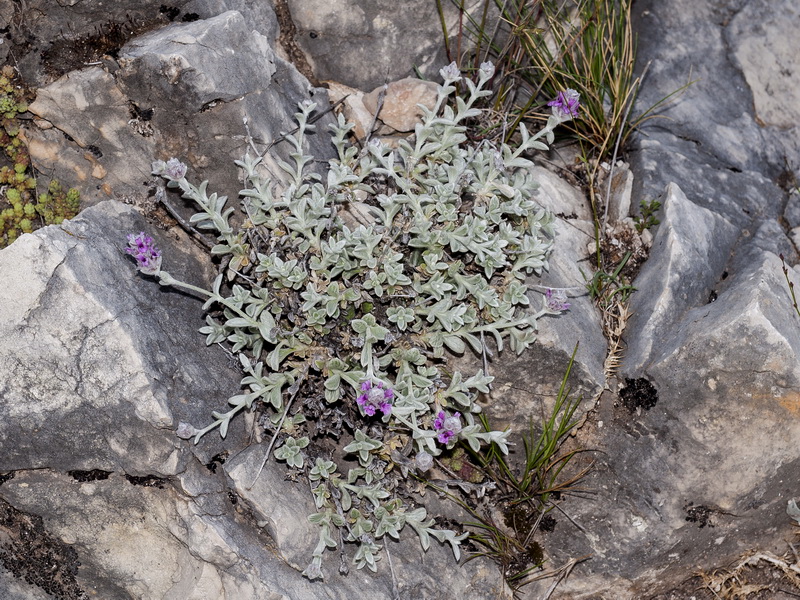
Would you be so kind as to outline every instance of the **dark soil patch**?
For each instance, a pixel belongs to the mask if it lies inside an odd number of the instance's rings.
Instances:
[[[217,473],[217,468],[225,463],[228,455],[228,451],[224,451],[213,456],[209,462],[205,465],[207,469],[213,473]]]
[[[42,59],[45,72],[52,77],[57,78],[71,71],[84,68],[89,64],[98,62],[106,56],[116,58],[119,50],[131,39],[136,36],[165,24],[165,18],[160,14],[151,19],[134,19],[130,17],[126,22],[108,22],[97,27],[94,33],[74,38],[64,37],[53,42],[48,49],[42,52]]]
[[[136,476],[126,475],[125,477],[127,481],[133,485],[148,487],[155,487],[159,489],[163,489],[165,480],[161,478],[152,475],[144,476]]]
[[[645,246],[640,235],[633,229],[629,227],[618,227],[614,232],[606,236],[601,240],[600,249],[607,272],[613,272],[625,260],[624,264],[619,274],[621,280],[629,282],[634,280],[649,256],[649,248]]]
[[[68,471],[68,474],[74,479],[79,482],[88,482],[108,479],[112,472],[105,471],[98,469],[94,469],[92,470],[76,470]]]
[[[29,584],[37,586],[54,597],[65,600],[82,600],[88,597],[78,584],[75,577],[79,566],[75,550],[47,532],[40,517],[23,513],[0,499],[0,561],[6,569]]]
[[[273,4],[280,28],[280,32],[278,41],[282,48],[287,54],[292,62],[299,72],[305,76],[313,85],[318,86],[319,83],[314,76],[313,71],[306,55],[300,48],[296,40],[298,33],[297,28],[293,21],[287,0],[275,0]]]
[[[557,520],[549,514],[543,517],[540,523],[539,528],[544,532],[553,532],[557,524]]]
[[[657,390],[647,379],[641,378],[635,379],[625,378],[625,387],[620,390],[619,395],[624,406],[632,413],[639,409],[648,410],[654,407],[658,400]]]
[[[714,527],[711,517],[715,512],[715,510],[706,506],[701,505],[695,506],[690,501],[684,508],[686,515],[685,519],[687,522],[696,523],[700,529],[706,526]]]

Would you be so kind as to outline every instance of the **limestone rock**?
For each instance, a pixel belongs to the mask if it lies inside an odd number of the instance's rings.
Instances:
[[[236,419],[224,441],[212,432],[196,446],[174,435],[179,421],[202,424],[238,390],[240,374],[217,346],[207,347],[197,330],[203,323],[202,301],[138,274],[133,261],[123,251],[126,233],[145,229],[153,234],[164,253],[164,269],[182,279],[208,287],[210,274],[184,234],[153,232],[131,208],[116,202],[105,202],[82,212],[76,219],[26,235],[0,253],[4,284],[0,296],[0,368],[4,402],[0,407],[0,440],[15,451],[4,455],[0,500],[33,520],[41,516],[40,538],[70,548],[77,562],[67,569],[84,592],[107,598],[271,600],[278,597],[309,599],[325,596],[335,600],[367,595],[381,597],[396,584],[402,597],[455,599],[474,592],[481,597],[508,598],[509,594],[495,565],[483,559],[456,566],[449,548],[436,544],[425,554],[412,536],[398,545],[390,542],[395,579],[387,567],[375,575],[353,569],[346,579],[336,575],[339,558],[332,553],[324,564],[328,582],[310,582],[299,574],[310,559],[318,533],[306,519],[314,504],[307,489],[284,481],[286,468],[271,459],[255,486],[251,485],[265,446],[245,447],[244,419]],[[25,589],[0,573],[0,589]],[[4,529],[0,546],[19,542]]]
[[[630,217],[632,213],[631,210],[631,199],[634,179],[633,174],[625,163],[618,161],[613,170],[610,170],[611,184],[607,189],[606,184],[603,185],[604,195],[606,190],[610,191],[610,196],[606,200],[608,204],[607,214],[604,214],[605,222],[611,224],[618,223]]]
[[[560,315],[548,315],[540,319],[536,343],[519,357],[507,348],[501,353],[494,353],[488,363],[489,373],[495,377],[490,394],[485,397],[484,407],[494,427],[510,427],[517,447],[513,454],[515,460],[520,458],[522,445],[521,435],[527,433],[531,418],[535,424],[551,413],[561,380],[574,350],[578,346],[569,382],[573,397],[584,398],[575,415],[579,420],[594,408],[594,402],[605,385],[604,361],[607,345],[597,311],[587,292],[581,266],[587,259],[587,245],[593,235],[593,227],[585,198],[582,193],[544,168],[535,167],[531,170],[540,187],[534,198],[541,206],[560,216],[554,223],[554,247],[542,276],[529,278],[531,311],[541,308],[547,288],[564,288],[571,308]],[[473,373],[484,366],[473,355],[467,354],[455,361],[465,373]]]
[[[732,51],[746,41],[736,36],[735,8],[676,0],[666,3],[647,0],[633,10],[634,21],[643,42],[639,47],[639,64],[651,64],[632,115],[642,112],[689,81],[695,81],[682,94],[669,103],[663,115],[669,119],[653,119],[645,123],[629,161],[637,178],[633,196],[648,200],[659,196],[670,182],[678,182],[690,201],[719,213],[739,228],[752,228],[751,221],[776,212],[783,204],[783,192],[776,183],[779,165],[800,163],[800,151],[796,136],[778,128],[759,126],[752,111],[754,94]],[[781,1],[758,13],[761,17],[745,19],[754,25],[774,19],[770,15],[794,14],[796,9]],[[764,36],[753,30],[749,36]]]
[[[547,288],[566,288],[569,301],[571,305],[569,311],[557,317],[547,317],[539,331],[539,342],[548,349],[557,349],[562,359],[570,355],[579,341],[575,369],[581,373],[579,385],[571,384],[574,392],[583,395],[587,402],[581,410],[590,410],[591,406],[589,400],[593,400],[606,383],[602,365],[608,348],[597,311],[585,288],[585,280],[580,268],[588,256],[586,249],[588,244],[593,238],[593,227],[587,201],[583,193],[545,169],[536,166],[533,171],[540,188],[536,196],[536,201],[556,215],[554,246],[547,271],[536,284],[540,295]],[[541,370],[542,377],[552,379],[554,373],[560,373],[566,365],[551,364],[546,368],[542,362],[543,356],[533,360],[527,359],[527,364],[542,365],[533,369]],[[537,293],[532,300],[535,306],[542,299]],[[529,377],[532,367],[523,367]],[[543,374],[549,370],[549,378]]]
[[[438,85],[433,82],[410,78],[406,78],[377,88],[363,98],[364,105],[372,115],[378,115],[381,121],[398,132],[412,132],[417,123],[421,122],[422,112],[417,105],[420,104],[430,109],[434,108],[437,96]],[[380,105],[381,94],[384,99]]]
[[[295,69],[274,54],[266,37],[250,28],[240,13],[229,11],[207,20],[177,25],[138,38],[123,50],[120,60],[124,66],[118,77],[129,98],[138,105],[153,110],[152,124],[164,135],[163,157],[173,156],[186,157],[198,179],[209,179],[232,197],[239,191],[238,175],[230,163],[249,150],[244,122],[246,118],[250,133],[260,149],[276,141],[286,132],[292,129],[298,101],[305,98],[317,102],[320,111],[328,107],[324,90],[313,89]],[[309,153],[320,159],[333,155],[326,128],[333,118],[329,114],[316,124],[321,135],[308,135]],[[272,165],[270,175],[281,181],[280,169]],[[279,156],[288,151],[285,144],[274,148]]]
[[[17,600],[51,600],[52,597],[42,589],[26,582],[20,578],[16,577],[0,565],[0,593],[2,597]]]
[[[9,10],[4,7],[0,13],[0,22],[9,26],[6,41],[15,58],[14,66],[18,68],[27,84],[37,88],[43,87],[67,73],[100,63],[116,53],[123,44],[134,36],[162,27],[174,20],[180,21],[188,16],[183,8],[189,0],[175,0],[167,6],[162,2],[151,0],[119,0],[112,3],[78,0],[54,2],[47,0],[30,0]],[[6,7],[14,3],[4,2],[1,6]]]
[[[285,470],[282,465],[268,464],[257,480],[255,476],[263,459],[263,448],[251,447],[226,464],[225,468],[238,494],[249,502],[271,536],[280,552],[292,566],[299,570],[306,568],[319,537],[318,527],[308,522],[306,516],[315,512],[314,503],[305,484],[285,482]],[[453,560],[451,549],[434,542],[428,552],[423,552],[416,535],[403,535],[399,542],[387,541],[400,597],[427,598],[433,599],[443,597],[456,599],[470,595],[483,598],[510,598],[510,594],[500,577],[493,573],[493,565],[487,562],[473,567],[468,563],[458,568],[445,566]],[[351,568],[349,576],[336,585],[344,585],[356,597],[382,594],[384,589],[391,589],[391,580],[385,580],[382,573],[374,575]],[[336,561],[328,560],[323,563],[323,574],[330,580]]]
[[[273,4],[269,2],[253,2],[249,0],[190,0],[183,8],[183,13],[196,15],[201,19],[209,19],[229,11],[237,11],[241,14],[252,29],[267,37],[271,47],[275,48],[280,32],[280,27]]]
[[[780,128],[794,128],[800,121],[800,95],[794,82],[794,72],[797,68],[797,48],[792,35],[800,25],[800,10],[795,3],[785,2],[776,10],[775,4],[761,0],[747,3],[732,20],[726,33],[730,40],[735,38],[734,55],[753,95],[756,119],[762,124]]]
[[[791,236],[792,242],[794,243],[795,247],[800,247],[800,226],[792,229],[790,234]]]
[[[653,59],[634,116],[691,78],[699,80],[667,107],[666,119],[647,121],[631,158],[631,174],[619,170],[608,219],[625,221],[628,206],[666,193],[650,261],[636,281],[620,392],[579,408],[587,418],[571,447],[598,449],[595,468],[580,485],[594,494],[559,504],[556,530],[538,536],[552,568],[589,554],[551,598],[647,598],[673,587],[695,569],[713,569],[757,546],[781,554],[794,525],[785,513],[786,500],[798,497],[800,377],[800,333],[777,254],[795,263],[800,218],[792,182],[800,156],[796,95],[791,87],[792,29],[800,14],[791,0],[709,3],[686,0],[637,0],[634,6],[642,65]],[[314,503],[300,482],[285,481],[285,468],[271,460],[253,484],[266,447],[248,444],[246,417],[234,421],[226,439],[208,434],[197,447],[174,436],[181,421],[202,425],[239,387],[240,374],[220,349],[203,344],[201,301],[139,276],[122,250],[125,234],[145,230],[154,234],[173,275],[207,286],[213,274],[205,258],[182,233],[154,231],[132,209],[106,201],[66,224],[23,236],[0,254],[0,373],[0,445],[4,450],[0,480],[0,550],[23,551],[19,522],[29,521],[42,547],[66,552],[55,578],[100,598],[244,599],[386,597],[397,584],[401,598],[508,598],[496,566],[482,559],[455,568],[449,549],[436,544],[424,555],[413,536],[389,544],[396,581],[382,563],[378,574],[336,575],[339,558],[331,553],[323,565],[328,582],[310,582],[301,576],[318,535],[306,518]],[[151,160],[175,155],[190,163],[192,180],[210,179],[214,188],[234,197],[240,183],[231,162],[248,148],[245,116],[256,147],[262,149],[290,128],[298,100],[326,101],[274,48],[280,27],[270,4],[238,0],[173,2],[165,13],[158,2],[112,2],[105,14],[118,25],[130,16],[136,33],[117,40],[116,59],[80,55],[68,73],[58,72],[55,59],[97,28],[97,2],[28,0],[32,18],[9,30],[8,42],[29,82],[45,84],[32,108],[40,125],[27,131],[36,166],[69,185],[80,181],[85,198],[142,197],[159,192],[149,174]],[[585,250],[593,235],[592,217],[583,196],[542,169],[537,200],[559,216],[555,252],[530,301],[537,303],[546,287],[566,287],[573,307],[562,316],[541,319],[538,343],[524,356],[498,355],[488,363],[497,380],[486,407],[492,418],[520,430],[546,414],[570,351],[581,340],[570,386],[590,400],[604,387],[603,359],[606,347],[596,310],[584,292]],[[288,0],[300,44],[320,79],[336,79],[368,90],[407,75],[415,63],[434,80],[443,60],[434,5],[335,0],[322,9],[306,0]],[[43,592],[0,568],[0,597],[43,600]],[[322,160],[331,154],[324,117],[308,150]],[[524,587],[525,598],[541,598],[553,580]],[[19,6],[0,5],[4,25]],[[445,24],[454,32],[454,12],[448,7]],[[398,110],[412,110],[416,100],[406,100]],[[800,290],[797,268],[789,275]],[[285,143],[273,149],[286,158]]]
[[[562,179],[546,168],[534,166],[532,172],[539,187],[536,197],[538,203],[560,218],[569,221],[577,221],[579,229],[585,227],[587,222],[591,224],[592,218],[590,205],[582,192]]]
[[[131,87],[132,75],[125,70],[137,72],[147,70],[158,75],[146,89],[153,98],[157,94],[172,96],[181,95],[186,111],[198,112],[212,102],[227,103],[241,98],[251,91],[253,80],[268,81],[275,73],[276,68],[265,35],[256,35],[246,26],[242,14],[235,11],[230,11],[204,21],[172,25],[167,28],[136,38],[127,45],[121,57],[121,77]],[[251,61],[237,63],[235,70],[232,63],[236,48],[246,44],[252,45],[255,52]],[[220,42],[224,39],[229,43],[224,48]],[[137,67],[128,67],[135,62]]]
[[[150,175],[148,157],[154,157],[157,152],[156,140],[150,135],[143,135],[133,127],[128,99],[120,91],[112,75],[99,67],[91,67],[86,69],[69,73],[38,92],[36,100],[29,107],[30,111],[52,127],[45,130],[33,129],[28,134],[31,157],[37,169],[81,191],[84,198],[116,194],[123,195],[137,189]]]
[[[365,139],[367,135],[373,127],[377,125],[374,114],[369,111],[364,103],[364,92],[336,82],[325,82],[328,86],[331,102],[335,103],[341,100],[343,114],[347,122],[354,124],[353,134],[360,140]]]
[[[592,559],[578,568],[554,597],[567,598],[603,593],[626,599],[649,597],[686,579],[688,564],[694,569],[713,569],[722,557],[735,557],[754,547],[781,551],[776,543],[789,534],[793,526],[785,514],[786,501],[797,494],[791,474],[800,466],[800,452],[794,442],[800,430],[797,414],[800,384],[800,321],[795,320],[777,256],[762,251],[746,272],[739,273],[714,303],[692,308],[663,335],[644,371],[629,377],[646,377],[654,386],[650,403],[614,406],[601,400],[597,413],[598,422],[591,436],[592,446],[604,449],[593,471],[582,484],[596,492],[592,501],[570,503],[569,515],[583,530],[566,527],[544,537],[543,545],[552,550],[553,565],[591,553]],[[527,597],[534,598],[542,589],[532,586]]]
[[[266,36],[251,28],[239,12],[230,11],[206,20],[174,24],[137,38],[120,51],[119,64],[113,75],[99,66],[72,72],[39,91],[39,97],[30,109],[43,121],[55,126],[49,129],[30,128],[28,132],[35,165],[68,185],[77,185],[86,204],[113,197],[140,200],[155,192],[149,173],[151,161],[176,156],[190,165],[192,181],[211,180],[218,191],[235,198],[240,188],[234,162],[250,149],[244,119],[255,144],[261,149],[281,138],[282,133],[291,129],[298,101],[307,98],[318,102],[320,112],[328,106],[324,90],[313,89],[293,67],[275,55]],[[320,159],[333,153],[325,128],[332,118],[326,114],[316,125],[323,135],[308,135],[308,150]],[[282,176],[273,159],[266,160],[266,167],[279,182]],[[273,151],[288,159],[286,144],[278,144]]]
[[[664,341],[664,336],[670,333],[688,310],[709,303],[716,286],[727,278],[725,270],[731,251],[739,236],[737,229],[724,218],[689,201],[677,185],[671,184],[667,189],[662,204],[661,225],[655,238],[650,258],[634,283],[638,291],[632,298],[632,317],[629,322],[629,330],[626,368],[633,372],[645,366]]]
[[[15,12],[14,5],[10,2],[5,2],[0,5],[0,23],[2,23],[4,27],[12,21]],[[5,64],[9,51],[10,45],[5,38],[0,45],[0,64]]]
[[[291,17],[297,31],[295,41],[304,52],[318,80],[334,80],[359,89],[369,90],[391,81],[414,75],[416,68],[430,79],[438,79],[437,70],[450,61],[445,58],[442,27],[436,4],[425,0],[414,0],[398,3],[392,0],[332,0],[323,4],[310,0],[288,0]],[[458,12],[452,3],[442,3],[448,32],[458,31]],[[465,2],[466,13],[473,14],[485,5],[479,0]]]
[[[163,476],[175,475],[185,458],[175,442],[160,430],[174,428],[180,420],[207,419],[199,403],[216,401],[220,389],[236,390],[237,383],[227,368],[207,373],[199,360],[213,360],[214,353],[191,330],[169,327],[168,322],[181,316],[202,325],[202,312],[195,299],[142,284],[136,276],[135,264],[124,256],[125,234],[149,228],[130,210],[115,202],[98,211],[87,210],[78,219],[25,236],[0,253],[0,269],[4,274],[2,335],[0,355],[4,372],[3,439],[15,439],[13,455],[3,457],[4,470],[46,467],[61,471],[97,469]],[[211,274],[192,253],[186,236],[180,236],[184,246],[171,254],[170,263],[177,275],[207,285]],[[149,327],[142,328],[141,315],[146,314]],[[114,363],[113,370],[102,366]]]

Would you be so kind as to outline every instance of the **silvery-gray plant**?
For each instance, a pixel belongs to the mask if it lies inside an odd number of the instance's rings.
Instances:
[[[222,259],[223,268],[210,291],[177,280],[161,268],[162,256],[145,233],[128,238],[141,272],[159,277],[161,284],[188,289],[206,297],[207,325],[201,329],[210,344],[227,342],[243,367],[242,392],[229,399],[230,410],[213,413],[214,421],[201,430],[182,422],[177,435],[196,442],[216,427],[224,438],[234,415],[258,406],[272,435],[267,453],[306,473],[317,510],[309,519],[320,527],[320,539],[304,575],[321,579],[324,551],[355,543],[354,565],[375,571],[383,538],[397,538],[409,524],[427,551],[431,538],[451,545],[457,560],[464,535],[436,527],[423,506],[411,506],[396,493],[410,471],[422,477],[441,454],[464,442],[477,452],[490,443],[506,454],[508,431],[485,431],[474,416],[481,411],[475,396],[488,392],[492,377],[481,370],[468,376],[447,368],[447,353],[486,352],[488,339],[519,354],[534,342],[538,317],[568,309],[565,296],[559,291],[534,296],[528,278],[546,268],[553,235],[553,217],[532,199],[536,188],[524,152],[546,149],[558,124],[571,117],[577,106],[556,106],[544,130],[532,136],[522,126],[520,147],[467,144],[464,122],[481,114],[474,102],[490,93],[482,89],[495,71],[489,62],[480,67],[477,84],[465,78],[468,94],[447,104],[461,75],[453,64],[440,71],[444,81],[433,109],[421,107],[423,117],[411,141],[401,141],[394,150],[375,139],[361,149],[347,142],[351,127],[340,115],[331,139],[338,153],[323,177],[308,168],[313,159],[302,151],[315,105],[306,101],[299,106],[296,134],[287,136],[292,162],[277,161],[289,179],[282,190],[264,173],[261,157],[246,156],[238,162],[247,184],[240,193],[243,225],[232,226],[226,199],[186,180],[187,167],[176,159],[155,162],[152,169],[201,208],[191,219],[194,226],[217,236],[211,254]],[[330,450],[330,440],[342,442]]]

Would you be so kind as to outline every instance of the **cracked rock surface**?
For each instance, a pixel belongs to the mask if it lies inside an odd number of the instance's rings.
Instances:
[[[442,42],[442,25],[436,3],[428,0],[406,0],[400,3],[393,0],[333,0],[323,3],[312,0],[284,0],[287,5],[296,29],[296,44],[305,54],[317,80],[333,80],[358,89],[369,90],[389,82],[416,75],[415,68],[433,81],[438,80],[437,71],[447,62]],[[442,7],[448,31],[452,37],[458,29],[458,13],[455,3],[443,2]],[[462,4],[469,13],[478,15],[484,4],[479,0],[470,0]]]
[[[295,68],[274,52],[277,24],[274,12],[226,10],[203,19],[169,23],[132,38],[120,39],[112,57],[88,63],[53,80],[43,81],[36,101],[29,107],[37,125],[27,130],[32,156],[39,169],[49,177],[71,182],[79,189],[85,206],[104,199],[121,198],[140,204],[155,194],[156,186],[143,187],[141,183],[149,178],[151,160],[180,156],[200,179],[210,179],[220,192],[235,197],[240,187],[232,161],[241,158],[248,149],[248,134],[260,147],[277,141],[288,128],[299,102],[306,99],[327,107],[326,91],[312,86]],[[309,151],[322,160],[333,155],[327,136],[309,135]],[[332,118],[328,113],[317,122],[318,131],[325,132]],[[265,161],[278,181],[282,173],[270,156]],[[288,159],[286,144],[277,144],[273,154]],[[150,6],[154,14],[159,14],[158,6]]]
[[[601,397],[593,418],[581,432],[582,446],[600,449],[594,471],[583,484],[594,492],[591,500],[569,504],[570,515],[580,527],[558,529],[543,542],[556,566],[572,558],[592,555],[576,567],[552,598],[677,599],[696,595],[699,581],[687,582],[694,572],[724,567],[753,549],[784,554],[794,526],[786,513],[787,501],[800,493],[797,484],[800,467],[800,320],[794,312],[778,254],[784,254],[790,267],[799,261],[792,230],[800,224],[796,189],[800,168],[795,69],[800,45],[787,31],[800,25],[796,3],[738,0],[705,2],[640,0],[632,7],[639,38],[639,71],[650,65],[635,112],[645,110],[690,80],[694,82],[641,130],[629,159],[635,176],[632,205],[659,198],[663,206],[649,259],[634,282],[630,319],[623,338],[627,346],[621,368],[621,393]],[[545,589],[533,586],[527,592],[532,600]],[[789,275],[798,286],[800,273],[791,267]]]
[[[271,460],[251,491],[252,481],[265,449],[260,444],[248,447],[242,419],[234,421],[225,441],[214,435],[196,446],[174,435],[179,421],[203,423],[223,399],[237,392],[240,375],[217,346],[207,347],[195,328],[202,323],[202,301],[142,279],[122,250],[125,233],[149,228],[133,208],[109,200],[86,210],[69,223],[39,230],[0,252],[0,271],[4,276],[0,302],[6,309],[0,324],[0,367],[3,371],[0,422],[4,473],[0,500],[39,526],[22,530],[11,517],[0,517],[0,555],[15,556],[32,536],[43,552],[73,555],[73,569],[47,585],[52,597],[128,599],[294,599],[384,597],[397,584],[402,598],[506,597],[501,575],[490,561],[474,561],[456,569],[449,549],[436,544],[425,554],[411,536],[390,544],[396,582],[387,568],[375,575],[355,570],[332,585],[311,582],[301,576],[318,537],[316,526],[306,521],[314,506],[306,485],[284,481],[286,467]],[[153,234],[168,256],[176,277],[209,285],[208,265],[185,237],[175,231]],[[0,585],[26,599],[41,598],[41,589],[1,578]],[[14,576],[26,578],[24,565],[3,561]],[[68,561],[51,559],[52,564],[70,567]]]
[[[87,210],[71,222],[23,236],[0,254],[0,558],[0,598],[293,599],[388,597],[396,584],[401,598],[509,598],[496,566],[483,559],[456,568],[449,550],[435,544],[425,555],[411,536],[389,544],[396,580],[383,568],[376,576],[353,570],[326,586],[301,577],[317,533],[306,520],[312,498],[300,482],[285,481],[285,467],[271,461],[253,486],[265,446],[250,443],[247,419],[234,419],[225,441],[211,433],[197,447],[175,436],[179,422],[201,424],[239,389],[240,372],[221,349],[204,345],[202,301],[139,276],[123,251],[125,234],[144,230],[155,237],[176,277],[208,287],[216,272],[196,245],[152,208],[158,198],[167,197],[179,211],[188,211],[150,176],[150,161],[179,155],[189,164],[193,180],[210,179],[217,190],[234,198],[240,186],[231,162],[248,148],[244,117],[259,149],[288,129],[298,101],[327,99],[287,61],[286,30],[269,3],[233,0],[162,3],[28,2],[38,18],[23,23],[8,3],[0,3],[23,74],[41,86],[27,133],[36,167],[80,187]],[[796,264],[800,225],[798,109],[794,79],[800,13],[791,0],[638,0],[634,6],[642,69],[652,59],[638,105],[644,109],[689,80],[698,80],[644,128],[630,157],[632,180],[613,212],[619,220],[642,199],[660,198],[663,205],[649,260],[636,280],[618,393],[603,394],[577,435],[576,446],[598,450],[594,470],[581,485],[593,494],[569,499],[555,529],[540,539],[550,567],[587,555],[551,598],[668,599],[694,569],[716,567],[755,547],[782,553],[793,526],[785,511],[800,475],[800,327],[792,309],[777,254]],[[400,21],[395,4],[333,2],[316,12],[308,1],[277,2],[291,11],[296,51],[306,53],[317,79],[334,78],[368,90],[406,75],[411,63],[438,70],[442,57],[418,39],[438,40],[438,21],[406,7],[413,24]],[[492,417],[515,428],[546,413],[576,340],[581,342],[570,386],[591,400],[603,389],[606,342],[590,299],[576,295],[566,316],[541,320],[538,345],[522,356],[497,358]],[[593,229],[583,196],[547,171],[538,170],[539,202],[558,215],[556,248],[542,286],[579,288]],[[103,24],[103,54],[80,53],[97,24],[89,17],[102,3],[110,24],[132,20],[129,35]],[[311,136],[309,150],[321,159],[331,155],[327,135]],[[552,579],[523,588],[529,599],[542,597]],[[150,224],[133,208],[114,199],[146,208],[158,221]],[[334,573],[339,557],[330,555],[324,568]]]
[[[255,464],[261,462],[265,446],[250,443],[246,418],[235,419],[224,440],[213,434],[197,446],[175,436],[179,422],[202,424],[239,388],[241,373],[219,346],[207,347],[197,330],[203,323],[202,300],[142,278],[124,251],[126,234],[146,230],[166,253],[174,276],[208,288],[215,274],[206,254],[152,205],[167,194],[150,175],[150,161],[175,155],[189,162],[193,178],[208,178],[233,197],[240,186],[232,161],[247,150],[246,129],[260,149],[289,129],[298,102],[311,98],[327,105],[326,93],[315,88],[275,51],[278,26],[272,9],[234,1],[182,3],[152,27],[120,40],[111,58],[54,75],[39,62],[50,46],[31,43],[22,65],[42,76],[28,136],[38,168],[80,186],[86,209],[73,221],[43,229],[0,252],[2,318],[0,327],[0,521],[0,597],[21,600],[52,598],[253,600],[386,597],[396,588],[400,598],[510,597],[496,565],[485,559],[456,566],[450,548],[435,543],[426,554],[413,536],[389,543],[393,567],[375,575],[352,569],[347,577],[336,576],[339,557],[331,554],[326,584],[302,577],[319,531],[308,519],[311,497],[306,486],[285,481],[286,467],[270,460],[254,488]],[[79,11],[54,13],[83,36],[87,10],[100,4],[86,2]],[[334,151],[327,136],[310,136],[308,151],[323,160]],[[144,2],[133,17],[161,14],[159,6]],[[147,222],[131,204],[143,207],[156,222]],[[323,133],[330,118],[328,114],[316,124]],[[38,26],[53,27],[53,19],[38,19]],[[185,209],[175,195],[168,197],[177,209]]]

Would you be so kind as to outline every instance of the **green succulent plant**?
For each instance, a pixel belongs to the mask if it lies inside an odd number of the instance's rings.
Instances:
[[[30,93],[17,81],[13,67],[5,66],[0,71],[0,145],[11,164],[0,167],[0,248],[12,243],[23,233],[29,233],[40,226],[61,223],[65,219],[74,217],[79,211],[80,198],[77,189],[64,190],[57,180],[51,181],[47,192],[37,196],[36,191],[37,183],[34,177],[29,152],[21,134],[19,114],[28,110],[26,98]]]

